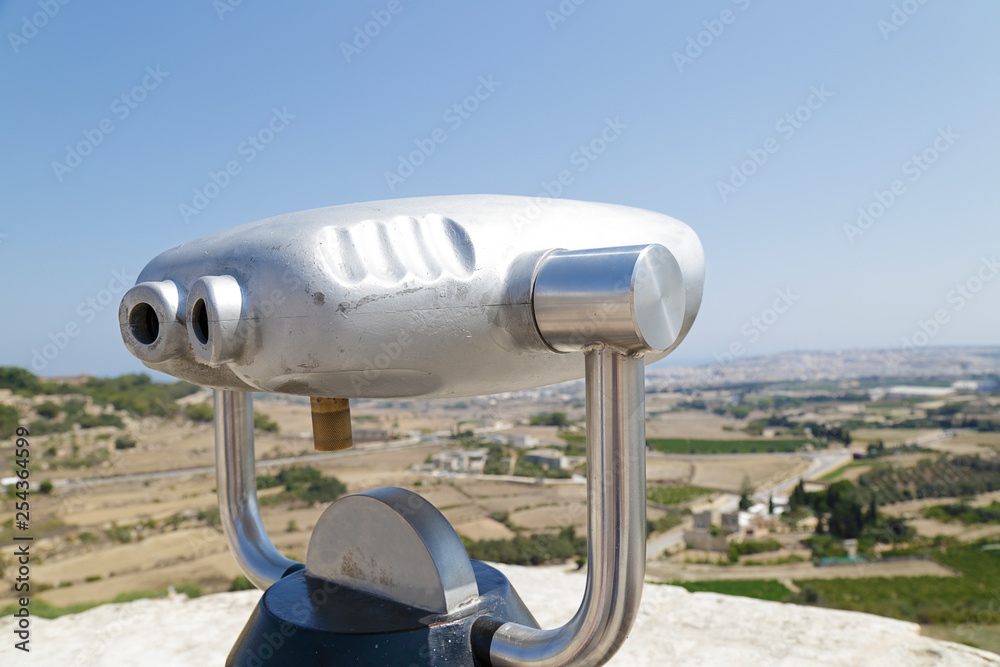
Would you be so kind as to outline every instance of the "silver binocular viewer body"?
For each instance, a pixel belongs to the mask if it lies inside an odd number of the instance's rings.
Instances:
[[[270,629],[291,623],[300,632],[276,650],[273,663],[338,664],[599,665],[608,659],[625,639],[637,612],[645,566],[645,455],[643,366],[670,353],[688,333],[700,305],[704,276],[703,248],[689,226],[658,213],[615,205],[483,195],[402,199],[317,209],[275,217],[207,236],[164,252],[147,264],[118,311],[126,347],[148,367],[216,390],[217,476],[223,527],[240,567],[266,594],[230,656],[230,665],[259,659]],[[260,522],[255,493],[251,391],[310,396],[317,449],[339,450],[351,444],[348,399],[472,396],[529,388],[583,377],[587,380],[588,585],[580,611],[562,628],[541,631],[502,574],[468,558],[454,530],[434,507],[410,491],[388,488],[347,496],[329,506],[314,530],[304,568],[276,552]],[[370,568],[356,566],[358,552],[371,562]],[[308,611],[291,619],[292,606]]]

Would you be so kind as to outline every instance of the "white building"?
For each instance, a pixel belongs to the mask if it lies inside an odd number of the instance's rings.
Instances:
[[[509,436],[509,444],[520,449],[525,449],[537,446],[540,443],[536,437],[528,435],[513,435]]]
[[[434,454],[431,458],[432,464],[436,470],[449,472],[483,474],[489,450],[485,447],[477,449],[450,449]]]
[[[528,451],[523,454],[524,460],[545,466],[551,470],[563,469],[568,467],[567,457],[560,450],[553,448],[544,448]]]

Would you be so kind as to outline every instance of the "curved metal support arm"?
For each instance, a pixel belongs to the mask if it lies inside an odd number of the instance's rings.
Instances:
[[[303,565],[285,557],[275,548],[262,523],[257,504],[252,395],[247,392],[214,390],[217,492],[222,525],[231,552],[247,578],[259,589],[265,590],[291,570],[300,569]]]
[[[555,630],[540,630],[509,622],[497,628],[490,641],[480,641],[480,659],[493,667],[553,667],[567,665],[590,667],[603,664],[614,654],[625,640],[637,615],[645,572],[645,470],[644,365],[642,357],[630,356],[609,348],[586,351],[588,530],[588,568],[586,589],[580,609],[567,624]],[[497,625],[486,622],[476,629],[487,634]]]

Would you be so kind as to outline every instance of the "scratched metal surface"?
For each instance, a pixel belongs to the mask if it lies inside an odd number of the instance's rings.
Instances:
[[[700,242],[689,226],[659,213],[615,205],[491,195],[471,195],[392,200],[316,209],[263,220],[203,237],[161,253],[146,266],[136,282],[173,280],[180,294],[182,320],[186,294],[201,276],[231,275],[239,282],[244,300],[239,321],[240,353],[232,360],[212,368],[196,360],[190,348],[179,356],[145,365],[198,384],[219,388],[355,398],[467,396],[510,391],[583,377],[583,355],[553,353],[543,342],[535,326],[530,301],[532,279],[539,260],[554,249],[569,250],[660,243],[676,257],[684,278],[685,316],[680,336],[667,352],[647,356],[647,363],[660,359],[684,339],[700,304],[705,263]],[[128,325],[126,316],[122,333],[129,346]]]

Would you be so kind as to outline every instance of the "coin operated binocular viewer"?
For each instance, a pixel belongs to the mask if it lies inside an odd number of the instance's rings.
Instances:
[[[231,551],[248,579],[265,592],[229,656],[228,665],[471,665],[496,667],[604,664],[624,642],[638,612],[645,570],[645,478],[644,365],[663,358],[683,340],[699,311],[705,259],[697,236],[683,223],[658,213],[614,205],[500,196],[456,196],[395,200],[324,208],[280,216],[206,236],[164,252],[147,264],[118,311],[122,335],[128,349],[150,368],[215,390],[217,485],[222,523]],[[576,615],[560,629],[541,629],[504,576],[487,564],[470,560],[457,534],[439,511],[415,493],[394,487],[344,496],[325,509],[311,536],[305,565],[279,554],[261,524],[256,495],[251,391],[310,396],[316,449],[335,450],[352,446],[348,399],[459,397],[520,390],[580,378],[586,379],[588,547],[586,592]]]

